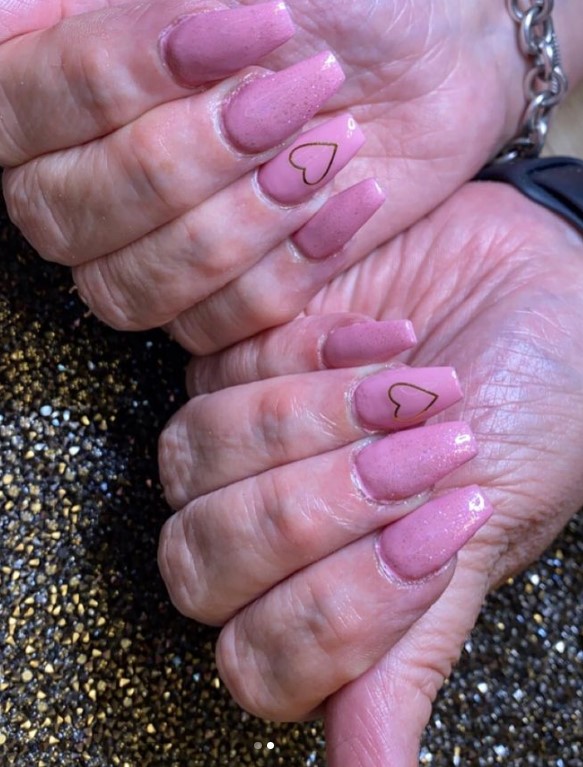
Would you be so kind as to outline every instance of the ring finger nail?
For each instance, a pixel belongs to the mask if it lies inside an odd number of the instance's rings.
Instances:
[[[236,72],[243,67],[254,64],[293,36],[294,26],[284,2],[272,2],[249,6],[196,13],[182,18],[162,33],[160,48],[164,60],[175,80],[184,85],[192,87],[223,78]]]
[[[469,426],[462,422],[449,422],[426,426],[393,434],[365,446],[355,457],[355,468],[361,485],[368,496],[379,501],[399,500],[421,493],[474,457],[477,453],[476,441]]]
[[[462,398],[462,393],[455,369],[448,367],[416,368],[401,367],[386,370],[371,376],[359,383],[354,394],[354,405],[356,413],[363,424],[371,429],[393,430],[406,428],[422,422],[451,406]]]
[[[279,203],[292,205],[301,203],[326,184],[346,165],[364,144],[365,138],[353,117],[349,114],[344,114],[323,123],[299,136],[295,142],[261,168],[258,175],[259,184],[266,193]]]
[[[258,153],[276,146],[297,132],[341,86],[345,78],[342,70],[332,52],[324,52],[281,71],[245,82],[238,88],[227,102],[223,114],[223,121],[226,134],[234,145],[246,152]]]
[[[375,213],[385,201],[385,196],[375,179],[368,179],[357,184],[331,198],[293,237],[293,241],[308,258],[319,260],[337,253]]]
[[[436,572],[448,562],[491,516],[493,508],[477,486],[471,486],[448,493],[425,504],[407,516],[388,526],[381,534],[378,541],[378,549],[380,557],[397,576],[406,580],[419,580]]]

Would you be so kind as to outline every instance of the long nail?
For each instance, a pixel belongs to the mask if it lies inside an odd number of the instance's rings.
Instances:
[[[344,114],[323,123],[299,136],[294,143],[261,168],[258,175],[259,184],[268,195],[281,204],[297,204],[305,200],[326,184],[347,164],[363,145],[365,138],[353,117],[349,114]]]
[[[394,356],[414,346],[418,342],[411,322],[407,320],[389,320],[387,321],[365,321],[335,328],[327,337],[322,348],[322,355],[326,366],[336,368],[351,367],[379,362],[386,362]]]
[[[324,52],[274,74],[266,75],[243,83],[228,100],[223,111],[223,125],[228,138],[238,148],[246,152],[258,153],[276,146],[300,130],[303,126],[341,86],[345,79],[342,69],[331,52]]]
[[[364,225],[382,205],[386,198],[378,183],[373,179],[367,179],[334,196],[293,236],[292,240],[308,258],[319,260],[337,253]]]
[[[362,488],[371,499],[382,501],[404,499],[424,491],[477,455],[477,444],[470,428],[465,422],[449,422],[425,426],[393,434],[365,446],[355,457],[355,469]]]
[[[174,78],[179,84],[191,87],[221,79],[236,72],[246,66],[256,63],[269,53],[291,38],[296,30],[284,2],[272,2],[215,11],[204,11],[183,17],[161,34],[160,46],[162,57]]]
[[[388,430],[406,428],[420,423],[449,407],[463,397],[457,376],[453,368],[447,367],[415,368],[400,367],[383,371],[364,379],[357,387],[354,394],[354,404],[356,413],[363,424],[368,428]]]
[[[447,564],[452,558],[491,516],[493,512],[491,505],[477,486],[470,486],[443,495],[427,503],[384,529],[378,540],[378,552],[381,559],[398,577],[407,580],[418,580],[429,576]]]

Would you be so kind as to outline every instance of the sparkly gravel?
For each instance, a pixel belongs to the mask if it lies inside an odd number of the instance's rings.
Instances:
[[[155,457],[157,434],[183,398],[182,374],[185,357],[160,333],[124,335],[110,331],[88,316],[70,288],[68,271],[39,262],[0,215],[1,286],[0,293],[0,764],[4,767],[174,767],[255,766],[324,767],[323,735],[318,725],[271,725],[242,714],[221,685],[213,663],[214,632],[179,617],[169,603],[155,568],[156,537],[167,512],[158,484]],[[453,677],[440,696],[421,752],[421,765],[479,767],[489,765],[583,767],[583,646],[582,642],[583,522],[575,520],[546,554],[526,574],[491,597]]]

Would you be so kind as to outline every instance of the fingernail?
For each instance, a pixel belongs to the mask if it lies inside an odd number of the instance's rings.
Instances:
[[[284,2],[272,2],[215,11],[201,12],[180,18],[162,33],[160,46],[163,59],[175,79],[181,84],[191,87],[221,79],[236,72],[246,66],[254,64],[292,37],[295,31],[293,23]]]
[[[276,146],[296,133],[340,87],[346,77],[332,52],[324,52],[274,74],[266,75],[243,83],[226,103],[223,113],[224,129],[231,142],[239,149],[252,153],[261,152]]]
[[[347,164],[363,145],[365,138],[353,117],[348,114],[344,114],[323,123],[299,136],[295,142],[261,168],[258,175],[258,181],[265,192],[279,203],[292,205],[302,202],[327,183]]]
[[[372,321],[360,322],[336,328],[329,335],[325,341],[322,350],[323,359],[326,365],[333,368],[350,367],[378,362],[386,362],[392,357],[414,346],[418,342],[411,322],[407,320],[388,321]]]
[[[451,406],[462,398],[462,393],[457,376],[453,368],[447,367],[415,368],[400,367],[386,370],[364,379],[357,387],[354,394],[354,403],[356,412],[361,421],[367,428],[388,430],[406,428],[422,422]]]
[[[427,490],[440,480],[477,455],[477,444],[470,428],[465,422],[449,422],[425,426],[393,434],[367,445],[355,456],[355,467],[358,479],[365,493],[374,500],[387,501],[407,498]]]
[[[399,577],[405,580],[418,580],[433,574],[448,563],[452,558],[492,515],[493,508],[477,486],[470,486],[450,492],[431,501],[385,528],[378,538],[378,551],[382,561]]]
[[[383,204],[385,196],[375,179],[368,179],[355,185],[331,198],[292,238],[296,246],[309,258],[317,260],[323,259],[337,253],[355,235]]]

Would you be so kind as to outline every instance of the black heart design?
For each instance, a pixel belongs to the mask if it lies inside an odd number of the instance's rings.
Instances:
[[[399,393],[408,390],[412,390],[417,394],[416,399],[421,399],[419,411],[400,420],[414,420],[430,409],[437,400],[439,395],[431,391],[410,383],[400,382],[392,385],[387,392],[389,400],[395,405],[394,418],[399,421],[399,413],[403,404],[399,398]]]
[[[338,149],[338,144],[330,142],[312,142],[299,145],[293,149],[289,156],[289,162],[296,169],[302,172],[302,176],[303,180],[306,185],[317,185],[326,177],[330,170],[336,156]],[[302,160],[303,154],[307,156]],[[314,153],[314,148],[318,148]]]

